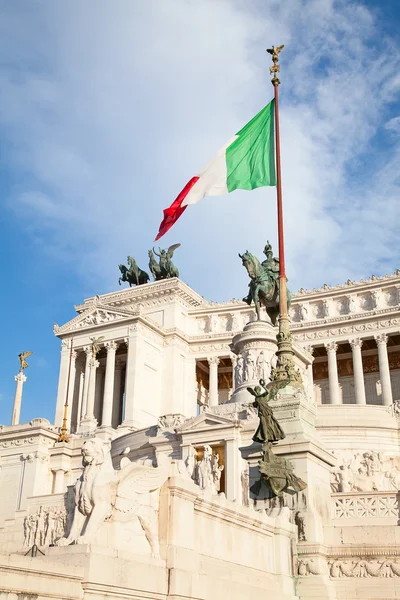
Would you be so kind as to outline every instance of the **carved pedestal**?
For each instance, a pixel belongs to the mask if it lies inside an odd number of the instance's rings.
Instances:
[[[258,384],[259,380],[264,379],[268,384],[272,368],[276,366],[276,357],[277,343],[276,339],[277,331],[271,324],[265,321],[255,321],[247,324],[242,331],[233,338],[231,348],[235,356],[234,381],[234,391],[229,402],[249,402],[250,398],[247,388]],[[301,371],[306,396],[311,400],[312,391],[309,385],[309,376],[307,372],[308,366],[312,364],[312,356],[300,346],[293,344],[295,366]],[[286,388],[288,394],[289,388]]]

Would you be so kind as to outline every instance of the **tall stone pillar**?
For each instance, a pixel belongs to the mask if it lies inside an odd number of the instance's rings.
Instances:
[[[141,342],[140,333],[140,327],[138,323],[129,327],[129,337],[124,339],[127,345],[127,355],[125,381],[125,396],[124,411],[122,427],[136,427],[141,425],[141,412],[139,407],[141,386],[140,351]]]
[[[329,388],[329,396],[330,404],[341,404],[342,400],[340,396],[337,363],[336,354],[338,346],[336,342],[331,342],[325,345],[327,351],[328,359],[328,366]]]
[[[84,375],[84,382],[82,402],[81,419],[85,418],[87,410],[88,387],[89,387],[90,366],[90,362],[92,354],[92,350],[90,346],[84,348],[86,356],[86,359]]]
[[[81,363],[78,370],[79,376],[78,402],[76,416],[77,421],[76,425],[78,429],[79,425],[82,416],[83,397],[84,391],[84,379],[85,381],[84,373],[84,369]]]
[[[239,451],[237,439],[230,439],[225,441],[225,494],[228,500],[239,502],[240,498],[240,491],[239,462],[241,458]]]
[[[314,390],[313,369],[313,364],[311,363],[307,365],[307,370],[306,368],[308,382],[309,392],[310,398],[313,399],[314,397]],[[314,352],[314,348],[310,345],[309,345],[305,348],[308,352],[312,356]]]
[[[19,425],[21,407],[22,401],[22,397],[23,385],[27,378],[21,370],[15,377],[16,384],[16,388],[14,400],[11,425]]]
[[[76,368],[77,351],[72,351],[72,354],[70,354],[71,366],[69,373],[69,386],[67,380],[68,396],[67,423],[67,428],[70,432],[71,428],[71,420],[75,388]]]
[[[96,385],[96,371],[99,365],[99,361],[92,357],[89,361],[89,379],[86,411],[85,420],[95,421],[94,412],[94,408]]]
[[[105,346],[107,350],[107,354],[105,376],[103,401],[102,420],[101,424],[105,427],[111,427],[112,421],[112,414],[114,390],[115,362],[117,346],[119,345],[114,341],[105,342]]]
[[[352,349],[353,362],[354,380],[355,396],[356,404],[362,405],[366,405],[366,399],[363,368],[361,350],[362,345],[362,341],[360,338],[356,338],[349,341]]]
[[[55,426],[62,427],[64,407],[66,399],[66,394],[69,364],[70,346],[71,340],[62,340],[61,347],[61,355],[59,376],[56,406],[55,419]]]
[[[381,383],[382,397],[382,404],[386,406],[392,405],[393,401],[389,363],[387,349],[388,337],[386,333],[374,336],[377,344],[378,350],[379,370]]]
[[[217,357],[208,357],[209,371],[209,405],[210,407],[218,405],[218,366],[221,360]]]
[[[112,427],[118,427],[121,423],[123,417],[122,396],[122,374],[125,363],[121,360],[117,359],[115,362],[114,383],[113,396],[112,419]]]

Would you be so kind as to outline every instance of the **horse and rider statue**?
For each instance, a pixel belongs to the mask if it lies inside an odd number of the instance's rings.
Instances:
[[[269,317],[273,325],[276,325],[279,312],[279,260],[273,256],[272,246],[268,240],[263,252],[267,258],[261,263],[256,256],[247,251],[242,255],[239,253],[243,265],[246,269],[250,278],[249,289],[249,293],[243,300],[249,305],[254,302],[258,321],[261,320],[261,306],[264,306]],[[287,289],[287,297],[288,311],[291,303],[291,294]]]
[[[179,277],[179,272],[177,268],[172,262],[172,258],[175,250],[180,247],[180,244],[174,244],[166,250],[159,248],[158,254],[154,248],[148,252],[149,258],[149,269],[156,281],[168,278]],[[150,277],[147,272],[139,268],[134,258],[128,255],[127,259],[128,267],[120,263],[119,268],[121,275],[118,281],[120,286],[122,281],[129,283],[129,286],[136,285],[142,285],[150,281]],[[155,256],[159,257],[159,261],[156,260]]]

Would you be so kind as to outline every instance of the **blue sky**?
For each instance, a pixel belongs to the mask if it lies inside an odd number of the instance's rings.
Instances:
[[[265,47],[284,43],[280,89],[283,177],[288,273],[292,290],[393,272],[398,266],[400,114],[400,50],[398,42],[400,11],[394,2],[307,1],[171,0],[71,0],[67,2],[0,0],[0,177],[2,205],[1,236],[3,334],[0,367],[0,423],[10,423],[18,352],[33,349],[24,392],[22,422],[39,415],[53,420],[60,346],[52,331],[53,321],[62,324],[74,316],[73,306],[89,296],[118,289],[118,266],[131,253],[143,269],[163,212],[190,177],[272,97]],[[246,275],[236,254],[247,248],[259,254],[268,238],[276,244],[275,192],[271,188],[208,199],[189,209],[163,240],[165,247],[179,241],[182,245],[175,257],[183,280],[209,299],[220,301],[243,296],[247,287]]]

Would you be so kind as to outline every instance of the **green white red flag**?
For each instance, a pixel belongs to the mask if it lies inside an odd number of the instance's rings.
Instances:
[[[156,240],[160,239],[172,226],[185,210],[188,205],[197,203],[206,196],[220,196],[231,192],[237,189],[250,190],[261,187],[276,185],[274,140],[274,99],[268,104],[234,136],[220,149],[214,157],[198,174],[191,178],[174,201],[171,206],[164,210],[164,217],[159,229]]]

